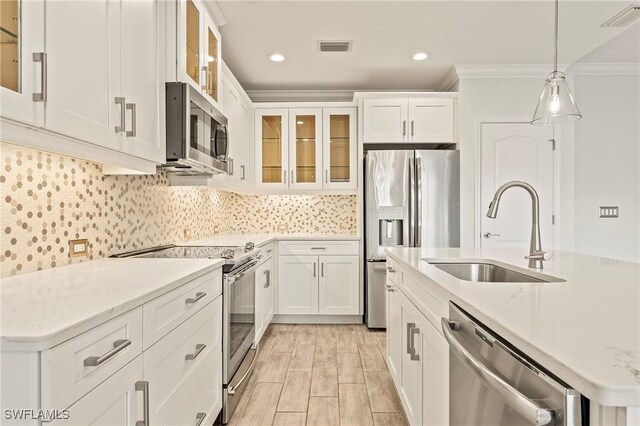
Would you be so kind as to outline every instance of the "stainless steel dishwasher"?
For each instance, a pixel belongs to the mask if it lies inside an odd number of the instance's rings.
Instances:
[[[488,329],[452,302],[449,311],[449,318],[442,318],[442,326],[445,337],[449,344],[450,380],[449,389],[450,417],[450,425],[503,425],[507,426],[534,425],[571,425],[579,426],[583,424],[581,395],[517,352],[510,344]]]

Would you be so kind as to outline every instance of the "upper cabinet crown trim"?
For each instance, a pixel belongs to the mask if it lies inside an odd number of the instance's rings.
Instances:
[[[387,91],[383,92],[354,92],[354,101],[357,101],[361,99],[387,99],[410,98],[450,98],[455,99],[459,96],[457,92],[446,92],[424,91],[408,91],[406,92]]]

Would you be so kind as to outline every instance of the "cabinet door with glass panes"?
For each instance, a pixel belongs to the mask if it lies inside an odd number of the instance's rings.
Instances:
[[[357,142],[356,135],[357,121],[355,108],[324,108],[323,113],[323,157],[324,167],[323,178],[323,189],[357,189]]]
[[[296,109],[289,109],[289,127],[290,131],[289,156],[289,180],[291,189],[322,189],[322,108]]]
[[[46,99],[46,58],[44,42],[45,22],[44,0],[0,0],[0,116],[29,124],[40,126],[44,124],[44,106]]]
[[[204,51],[201,69],[203,73],[203,77],[202,87],[206,95],[215,103],[220,103],[219,92],[219,79],[221,75],[221,51],[220,34],[215,25],[212,19],[209,15],[205,15],[204,24]]]
[[[288,189],[290,176],[289,169],[289,109],[257,109],[255,113],[256,163],[256,188]]]

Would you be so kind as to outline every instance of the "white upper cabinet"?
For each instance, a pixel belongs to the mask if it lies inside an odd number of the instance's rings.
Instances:
[[[256,109],[255,118],[255,145],[256,189],[298,190],[352,190],[357,188],[357,110],[353,108],[329,108],[314,107],[310,108]]]
[[[408,112],[408,104],[406,99],[366,99],[364,102],[364,143],[401,143],[406,141]]]
[[[0,110],[2,116],[30,125],[41,126],[44,122],[44,102],[46,94],[46,58],[44,44],[44,17],[45,9],[43,0],[1,0],[0,5],[0,13],[1,27],[6,30],[1,34],[0,55]]]
[[[451,97],[438,96],[419,98],[375,99],[364,99],[364,143],[455,143],[455,99]]]
[[[324,166],[323,189],[357,189],[357,108],[323,108],[323,162]]]
[[[255,112],[256,157],[256,188],[269,188],[284,189],[288,188],[289,166],[289,115],[287,109],[262,109]]]
[[[289,187],[293,189],[322,189],[322,182],[321,178],[322,172],[322,108],[310,108],[308,109],[289,109],[289,132],[290,130],[289,147]]]
[[[166,162],[166,154],[163,142],[164,135],[160,128],[161,117],[165,110],[164,95],[165,72],[160,65],[161,54],[160,49],[164,44],[160,43],[161,35],[159,22],[160,2],[147,0],[145,1],[122,1],[121,6],[121,88],[121,96],[125,97],[126,103],[125,130],[122,143],[122,151],[135,156],[145,158],[160,163]]]
[[[177,57],[177,80],[186,82],[205,95],[219,108],[222,102],[220,98],[221,58],[221,37],[216,25],[205,9],[204,2],[197,0],[178,0]]]
[[[80,2],[56,1],[46,3],[46,51],[48,60],[47,73],[47,94],[45,127],[49,130],[116,150],[121,150],[122,135],[125,131],[126,101],[122,96],[121,75],[120,1],[97,0]],[[99,16],[103,19],[88,19]]]

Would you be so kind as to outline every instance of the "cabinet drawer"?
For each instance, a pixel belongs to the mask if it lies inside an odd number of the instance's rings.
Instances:
[[[275,251],[276,247],[275,243],[272,242],[261,247],[262,253],[265,259],[266,259],[275,255]]]
[[[278,247],[278,255],[357,255],[359,254],[359,241],[280,241]]]
[[[48,407],[67,408],[72,404],[123,367],[137,356],[142,353],[142,308],[139,307],[94,328],[70,340],[43,352],[41,361],[42,371],[42,407]]]
[[[150,384],[150,412],[151,424],[163,424],[177,408],[200,380],[204,371],[222,351],[222,297],[218,297],[162,339],[152,347],[143,353],[144,375]]]
[[[212,425],[222,408],[222,353],[218,353],[216,358],[213,354],[209,355],[211,359],[203,363],[203,373],[197,375],[198,380],[191,392],[171,416],[165,424],[174,426],[195,425],[203,417],[202,425]]]
[[[143,305],[144,325],[144,350],[148,348],[218,296],[222,291],[222,270],[220,268],[196,279],[191,282],[173,290]]]
[[[399,262],[391,257],[387,257],[386,262],[387,273],[386,274],[387,279],[397,285],[399,284],[399,277],[400,273],[399,268]]]
[[[435,283],[428,284],[424,282],[420,282],[410,274],[403,270],[401,273],[401,289],[406,295],[421,312],[433,325],[441,334],[440,326],[441,318],[448,316],[448,297],[444,291],[440,290]],[[420,278],[421,281],[429,279],[426,278]]]

